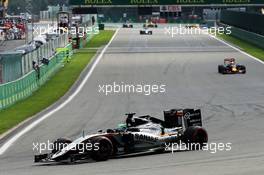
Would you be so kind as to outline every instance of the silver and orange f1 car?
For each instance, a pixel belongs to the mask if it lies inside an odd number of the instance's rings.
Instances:
[[[103,161],[115,157],[119,157],[123,155],[127,155],[150,152],[161,152],[166,151],[166,145],[170,143],[194,143],[202,146],[208,142],[208,136],[206,131],[202,126],[201,110],[187,109],[173,109],[168,111],[164,111],[164,120],[152,117],[148,115],[136,117],[134,113],[127,114],[126,123],[120,124],[118,128],[114,129],[108,129],[105,131],[100,131],[94,134],[86,135],[75,140],[63,139],[57,139],[54,143],[54,149],[49,153],[35,156],[35,162],[76,162],[94,158],[95,161]]]

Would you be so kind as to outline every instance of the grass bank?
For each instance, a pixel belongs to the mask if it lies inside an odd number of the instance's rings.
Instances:
[[[70,63],[65,64],[65,66],[61,69],[45,84],[39,89],[33,93],[33,95],[24,100],[23,100],[4,110],[0,111],[0,134],[1,134],[20,123],[26,119],[36,114],[45,109],[54,103],[62,97],[68,91],[78,78],[83,70],[89,63],[95,54],[97,50],[96,49],[88,53],[78,53],[74,54]],[[101,31],[99,35],[94,36],[91,40],[86,46],[87,48],[100,47],[108,43],[112,37],[115,31],[109,30],[105,31]]]
[[[238,38],[234,37],[230,35],[226,35],[225,34],[221,35],[217,35],[217,37],[223,40],[227,41],[227,42],[237,46],[242,50],[255,57],[263,61],[264,61],[264,51],[263,49],[258,47],[259,46],[256,46]]]

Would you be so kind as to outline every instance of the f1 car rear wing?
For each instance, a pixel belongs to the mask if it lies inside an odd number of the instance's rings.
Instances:
[[[183,127],[187,128],[191,126],[202,126],[202,122],[201,111],[200,109],[194,110],[196,109],[171,109],[173,110],[165,111],[164,112],[164,121],[165,127],[169,128],[178,127]]]

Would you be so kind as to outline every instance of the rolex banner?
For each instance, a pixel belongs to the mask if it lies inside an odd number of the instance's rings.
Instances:
[[[264,4],[264,0],[69,0],[69,4],[72,5],[209,5],[213,4],[218,5],[237,5],[241,4],[248,5],[252,5],[256,4],[257,5]]]
[[[163,5],[161,6],[160,7],[160,12],[181,12],[182,10],[181,6],[179,5]]]

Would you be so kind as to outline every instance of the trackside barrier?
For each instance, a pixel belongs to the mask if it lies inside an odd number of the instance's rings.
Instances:
[[[262,35],[257,34],[252,32],[249,32],[245,30],[233,27],[231,30],[232,31],[232,35],[246,41],[248,41],[248,42],[260,47],[260,48],[264,49],[264,36]]]
[[[65,45],[67,41],[65,36],[59,40],[55,40],[55,43],[46,46],[42,49],[37,52],[31,53],[34,54],[25,59],[24,64],[24,68],[26,68],[29,72],[22,77],[14,81],[4,84],[0,84],[0,110],[4,109],[14,104],[19,101],[28,97],[42,85],[58,70],[63,66],[64,62],[70,60],[73,53],[73,49],[72,44]],[[40,55],[47,58],[51,55],[50,61],[48,65],[40,65],[39,75],[32,67],[32,61],[40,62],[36,58],[43,58],[38,56]],[[91,40],[94,34],[86,35],[86,39],[84,45]],[[50,52],[53,48],[54,51]],[[58,46],[61,48],[54,47]],[[56,54],[54,54],[55,52],[56,50]]]
[[[255,13],[241,12],[229,10],[222,10],[221,13],[220,17],[220,21],[225,24],[227,24],[231,26],[234,26],[238,28],[244,29],[244,30],[259,34],[264,35],[264,15]]]
[[[29,96],[48,80],[56,71],[62,67],[64,60],[65,59],[70,56],[72,52],[71,48],[71,44],[70,44],[66,46],[66,50],[68,49],[68,55],[66,51],[62,51],[61,51],[52,56],[48,65],[41,65],[40,68],[39,72],[39,76],[38,77],[38,72],[34,70],[25,75],[19,79],[5,84],[0,85],[0,110],[4,109],[21,100],[24,99]]]
[[[264,36],[262,35],[261,35],[251,32],[235,27],[231,26],[231,36],[233,36],[240,39],[255,45],[263,49],[264,49]],[[225,24],[224,26],[226,26]]]
[[[61,48],[67,46],[68,42],[68,35],[66,34],[64,34],[48,42],[42,46],[38,49],[23,56],[22,59],[22,75],[24,75],[31,71],[32,71],[33,67],[32,66],[32,61],[39,62],[40,59],[45,58],[49,58],[53,56],[55,52],[55,48]]]

